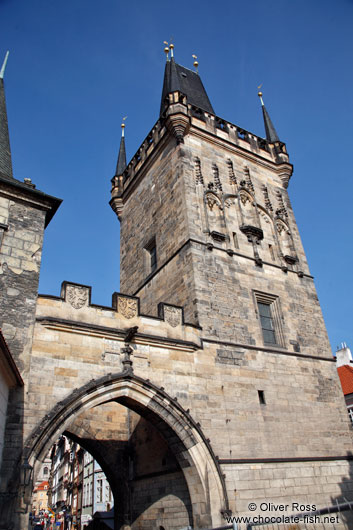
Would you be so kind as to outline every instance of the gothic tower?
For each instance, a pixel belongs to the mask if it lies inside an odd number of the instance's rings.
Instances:
[[[204,339],[231,343],[242,348],[259,348],[319,357],[332,357],[321,312],[287,191],[292,170],[285,144],[280,141],[261,98],[267,139],[261,138],[216,116],[198,73],[181,66],[172,59],[166,63],[159,118],[128,166],[121,164],[121,151],[113,185],[111,205],[121,221],[121,291],[141,298],[142,312],[151,313],[159,302],[166,302],[184,307],[186,321],[202,327]]]
[[[267,138],[261,138],[217,116],[198,73],[177,64],[173,57],[166,63],[159,118],[127,166],[125,162],[125,144],[120,152],[116,174],[112,180],[112,196],[110,204],[121,222],[121,291],[140,298],[141,314],[152,314],[160,303],[158,318],[163,319],[163,303],[184,307],[184,320],[200,332],[202,349],[193,359],[194,372],[170,365],[170,372],[180,396],[188,396],[198,377],[203,377],[204,393],[195,395],[191,407],[200,406],[198,418],[214,445],[225,477],[232,513],[246,512],[252,500],[286,498],[287,511],[293,512],[298,498],[327,507],[343,488],[351,495],[352,488],[350,466],[351,433],[319,303],[287,192],[292,170],[285,144],[280,139],[260,96]],[[331,471],[334,476],[329,487],[325,485],[325,475]]]

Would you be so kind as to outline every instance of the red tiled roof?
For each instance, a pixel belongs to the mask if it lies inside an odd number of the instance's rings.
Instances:
[[[348,365],[344,365],[337,368],[338,373],[341,383],[342,388],[344,395],[352,394],[353,392],[353,369],[352,367]]]
[[[44,490],[46,486],[48,489],[49,484],[48,481],[44,481],[37,486],[37,490]]]

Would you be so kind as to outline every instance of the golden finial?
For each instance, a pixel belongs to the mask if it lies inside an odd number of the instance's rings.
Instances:
[[[169,57],[168,58],[169,51],[168,42],[166,41],[164,41],[165,46],[164,51],[166,55],[166,58],[168,61]]]
[[[199,64],[197,60],[197,57],[194,53],[192,56],[194,60],[194,63],[193,64],[196,69],[196,72],[198,72],[198,66]]]
[[[259,92],[258,90],[258,95],[260,99],[262,106],[264,106],[264,103],[262,97],[263,94],[260,89],[261,89],[261,88],[263,84],[261,84],[256,88],[258,88]]]
[[[124,133],[125,125],[124,121],[128,118],[127,117],[126,115],[125,117],[123,117],[121,125],[122,131],[122,137],[124,137]]]
[[[174,57],[174,53],[173,52],[174,48],[174,44],[172,42],[169,47],[170,47],[171,57],[172,58]]]

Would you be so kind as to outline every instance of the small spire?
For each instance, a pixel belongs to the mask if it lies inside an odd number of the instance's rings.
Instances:
[[[0,79],[3,79],[4,77],[5,70],[9,54],[9,51],[7,51],[5,57],[4,62],[3,60],[3,64],[0,71]]]
[[[259,96],[262,108],[265,128],[266,136],[266,138],[269,143],[273,143],[278,142],[280,141],[274,126],[268,113],[266,108],[262,97],[263,93],[259,90],[258,95]],[[258,88],[259,89],[262,87],[262,83]]]
[[[197,74],[198,72],[198,68],[199,64],[197,60],[197,57],[194,53],[192,56],[194,60],[193,66],[195,67],[196,71]]]
[[[0,72],[0,173],[1,173],[9,177],[13,177],[11,154],[10,145],[8,125],[7,116],[5,96],[4,79],[4,74],[9,52],[7,52],[2,66]]]
[[[123,118],[121,126],[122,131],[121,135],[121,139],[118,158],[116,169],[116,175],[118,176],[122,175],[127,166],[126,161],[125,139],[125,123],[124,123],[127,117],[127,116]]]
[[[174,50],[173,52],[174,48],[174,44],[172,42],[169,47],[170,48],[171,58],[174,58]]]

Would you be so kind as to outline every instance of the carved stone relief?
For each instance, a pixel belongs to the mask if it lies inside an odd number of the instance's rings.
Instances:
[[[199,158],[195,158],[195,180],[196,184],[204,184],[204,181],[201,168],[201,162]]]
[[[137,300],[125,297],[120,297],[119,295],[117,305],[117,312],[127,319],[130,319],[136,316],[137,316],[138,309]]]
[[[67,285],[66,288],[66,301],[68,301],[73,308],[78,309],[88,305],[89,301],[89,289],[83,286]]]
[[[237,184],[237,181],[234,173],[234,169],[232,161],[229,158],[227,161],[229,176],[229,183],[235,185]]]
[[[248,201],[251,205],[251,200],[249,195],[248,194],[244,192],[240,192],[239,197],[240,195],[240,199],[243,205],[245,206]]]
[[[164,320],[173,327],[177,327],[177,326],[182,324],[182,309],[171,306],[164,305]]]

